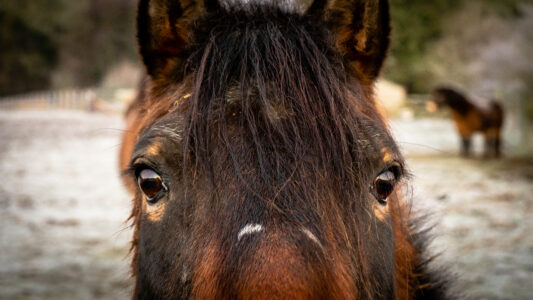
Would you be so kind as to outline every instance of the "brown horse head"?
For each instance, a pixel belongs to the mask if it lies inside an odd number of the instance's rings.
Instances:
[[[135,195],[132,215],[135,227],[133,272],[136,279],[135,298],[262,299],[307,299],[402,298],[442,294],[441,285],[427,272],[420,241],[411,231],[407,210],[399,195],[404,169],[404,161],[373,101],[372,87],[385,57],[389,42],[389,13],[387,0],[316,0],[305,13],[290,3],[264,2],[260,4],[193,0],[140,0],[138,16],[138,40],[147,75],[138,98],[128,111],[128,130],[124,137],[121,158],[122,167],[128,170],[125,181]]]
[[[431,101],[435,104],[438,109],[445,107],[449,107],[453,109],[459,114],[463,115],[467,115],[471,110],[475,109],[475,106],[467,100],[467,99],[463,94],[452,88],[444,86],[435,88],[432,92],[431,97]]]

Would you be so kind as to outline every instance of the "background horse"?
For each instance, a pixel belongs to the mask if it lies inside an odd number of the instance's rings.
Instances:
[[[488,108],[485,109],[477,106],[466,98],[464,95],[453,89],[445,87],[439,87],[434,90],[432,94],[432,102],[428,103],[429,110],[434,110],[444,106],[449,107],[458,132],[462,140],[461,149],[461,154],[465,156],[469,156],[471,147],[471,137],[475,132],[479,132],[483,133],[485,141],[485,157],[499,157],[501,154],[501,132],[503,124],[503,107],[496,100],[491,100]]]
[[[313,299],[444,298],[447,291],[442,275],[431,270],[424,245],[426,239],[409,213],[409,204],[402,200],[400,193],[406,172],[404,160],[375,106],[372,90],[388,49],[390,28],[388,2],[384,0],[317,0],[305,11],[289,3],[219,3],[215,0],[140,0],[138,14],[138,39],[147,74],[138,97],[129,110],[121,154],[121,165],[125,170],[125,181],[134,195],[132,217],[135,229],[133,244],[133,271],[136,283],[134,297],[140,299],[274,299]]]

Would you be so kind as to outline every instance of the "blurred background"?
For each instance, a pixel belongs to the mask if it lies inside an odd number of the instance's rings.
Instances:
[[[131,233],[128,222],[130,198],[121,185],[117,154],[123,127],[122,112],[135,95],[142,69],[135,44],[135,0],[20,0],[0,1],[0,183],[0,299],[125,299],[130,297],[131,284],[128,252]],[[533,72],[533,0],[391,0],[393,32],[390,55],[377,87],[377,94],[391,121],[391,128],[405,154],[414,177],[409,192],[420,211],[432,212],[430,220],[435,226],[435,238],[432,247],[442,265],[448,265],[458,279],[457,288],[474,299],[532,299],[533,265]],[[431,114],[424,109],[433,88],[443,84],[457,88],[479,102],[492,98],[499,99],[505,108],[503,159],[482,160],[482,137],[474,136],[474,156],[468,159],[459,157],[459,139],[447,109]]]

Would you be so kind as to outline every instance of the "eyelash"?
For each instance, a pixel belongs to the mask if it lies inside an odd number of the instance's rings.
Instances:
[[[388,171],[386,170],[393,172],[396,178],[396,182],[399,182],[404,176],[404,174],[405,172],[403,167],[400,163],[394,162],[393,163],[389,165],[380,172]]]
[[[136,158],[132,160],[132,161],[128,167],[125,171],[127,174],[136,178],[138,177],[140,172],[145,169],[151,169],[160,174],[159,170],[155,167],[155,164],[143,157],[139,157],[141,158]]]

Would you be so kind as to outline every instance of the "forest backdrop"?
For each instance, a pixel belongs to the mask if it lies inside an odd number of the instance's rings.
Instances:
[[[393,43],[383,76],[405,86],[409,93],[427,93],[438,84],[449,84],[483,96],[505,99],[507,107],[521,112],[521,118],[533,121],[533,33],[533,0],[390,0],[392,5]],[[120,79],[133,73],[130,69],[139,70],[134,27],[136,0],[19,0],[15,1],[2,1],[0,8],[0,90],[0,96],[37,90],[106,85],[114,73],[120,84],[132,85],[134,80]]]

